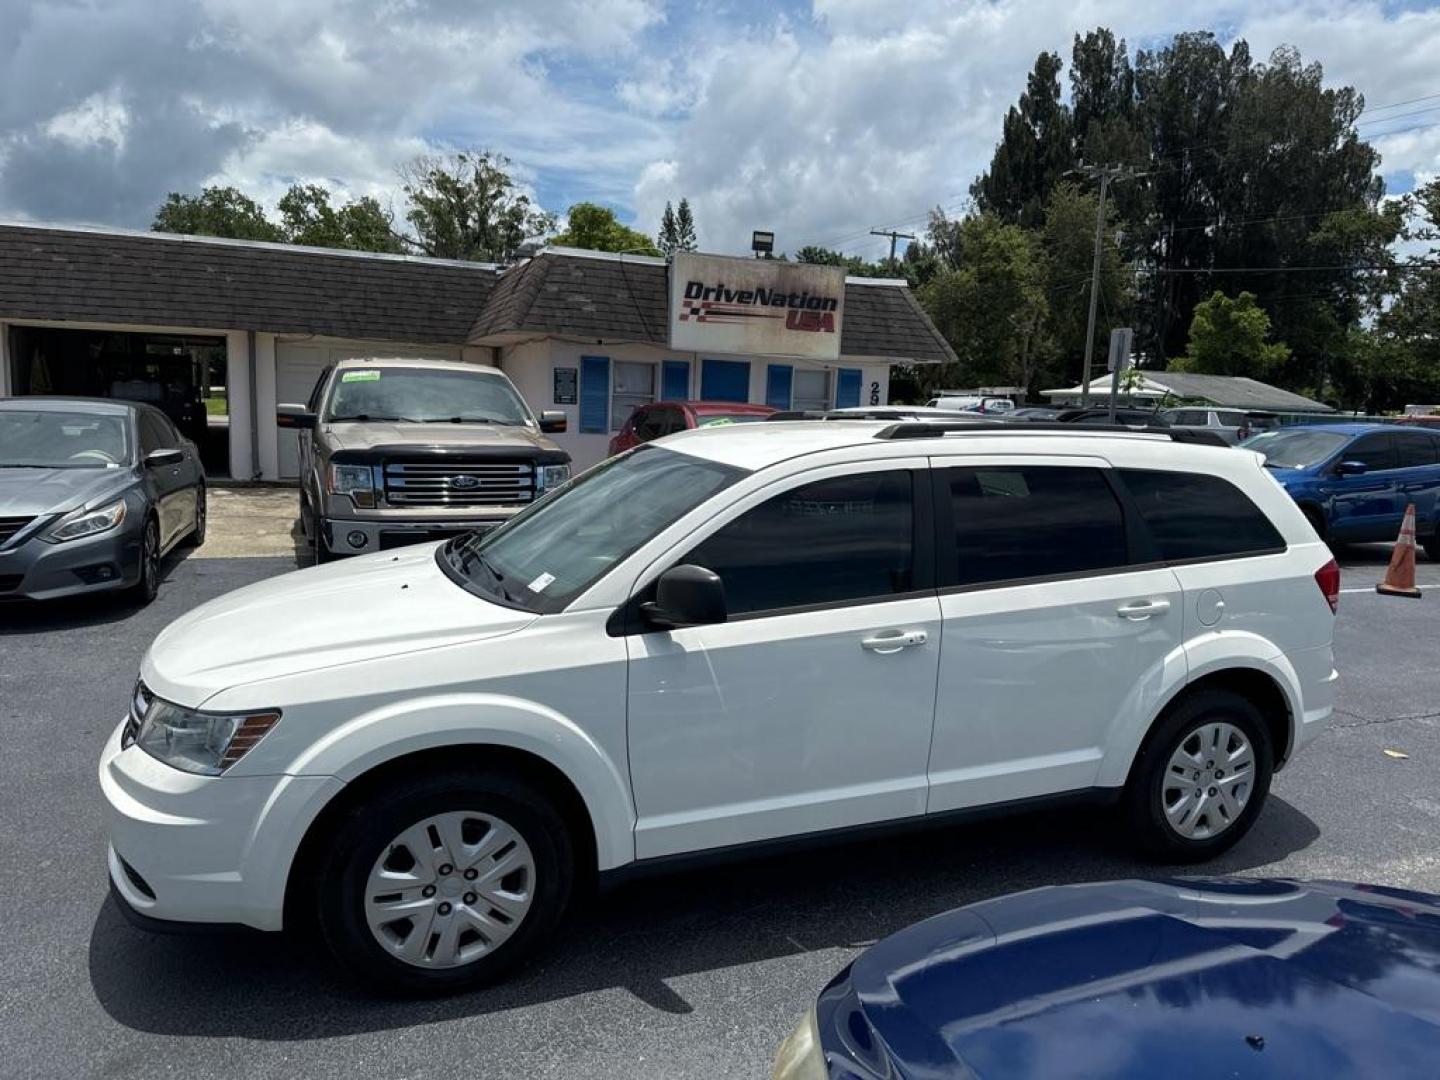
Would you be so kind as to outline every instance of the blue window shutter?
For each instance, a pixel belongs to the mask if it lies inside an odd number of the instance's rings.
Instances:
[[[609,361],[608,357],[582,356],[580,377],[579,426],[581,432],[609,434],[609,400],[610,388]]]
[[[791,408],[793,367],[789,365],[769,364],[767,370],[766,405],[779,410],[787,410]]]
[[[858,369],[839,369],[838,374],[835,408],[855,407],[860,405],[860,399],[862,379],[862,371]]]
[[[701,399],[707,401],[744,403],[749,401],[750,365],[748,361],[727,361],[706,358],[702,362]]]
[[[685,400],[689,398],[690,368],[689,360],[665,360],[663,364],[661,399],[669,401],[678,400]]]

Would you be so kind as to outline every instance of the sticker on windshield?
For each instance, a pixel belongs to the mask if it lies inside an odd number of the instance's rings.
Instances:
[[[537,593],[543,592],[548,586],[556,580],[555,576],[547,572],[542,574],[536,578],[527,586],[530,591]]]
[[[342,372],[341,377],[341,383],[380,381],[381,376],[381,371],[377,370],[354,370]]]
[[[706,419],[701,419],[698,425],[700,427],[705,427],[731,425],[735,423],[734,419],[730,417],[722,417],[724,416]]]

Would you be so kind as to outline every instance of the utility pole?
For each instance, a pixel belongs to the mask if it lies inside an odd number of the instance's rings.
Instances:
[[[904,238],[911,241],[917,239],[916,235],[899,232],[893,230],[871,229],[869,235],[880,236],[888,236],[890,240],[889,258],[888,262],[890,266],[894,266],[896,257],[895,253],[897,238]]]
[[[1098,178],[1100,183],[1095,236],[1091,287],[1082,380],[1082,407],[1089,406],[1091,373],[1103,246],[1106,202],[1110,184],[1113,180],[1133,178],[1146,174],[1133,172],[1132,167],[1121,165],[1082,165],[1076,171],[1092,178]]]

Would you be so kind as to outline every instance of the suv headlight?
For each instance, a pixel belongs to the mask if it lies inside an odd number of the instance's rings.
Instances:
[[[135,744],[162,762],[182,771],[211,776],[219,775],[242,758],[281,718],[278,710],[236,714],[215,714],[186,709],[154,697],[146,708],[135,737]]]
[[[81,508],[68,514],[44,536],[47,541],[58,543],[84,538],[112,530],[125,520],[127,509],[124,499],[100,508],[91,510]]]
[[[330,494],[348,495],[357,507],[373,508],[375,504],[375,495],[372,470],[369,466],[338,464],[331,463],[328,468],[327,477],[327,489]]]
[[[537,492],[547,492],[566,483],[569,479],[571,474],[571,468],[569,464],[560,464],[556,465],[538,465],[537,470]]]

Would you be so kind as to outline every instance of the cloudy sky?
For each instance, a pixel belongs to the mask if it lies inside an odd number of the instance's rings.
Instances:
[[[785,250],[816,242],[872,256],[884,243],[864,235],[871,226],[920,227],[929,206],[961,207],[970,181],[988,160],[1003,115],[1042,48],[1067,54],[1074,33],[1105,24],[1135,47],[1153,45],[1180,29],[1212,29],[1226,40],[1244,36],[1258,58],[1284,42],[1324,65],[1328,81],[1355,85],[1371,105],[1361,130],[1378,145],[1392,191],[1440,172],[1440,5],[1247,0],[1175,4],[1115,0],[459,0],[0,0],[0,218],[145,227],[167,191],[232,183],[271,205],[292,181],[321,182],[341,194],[373,194],[396,207],[394,164],[422,151],[473,145],[502,151],[547,209],[587,199],[612,205],[624,219],[653,232],[665,200],[690,197],[706,250],[742,251],[752,228],[772,228]]]

